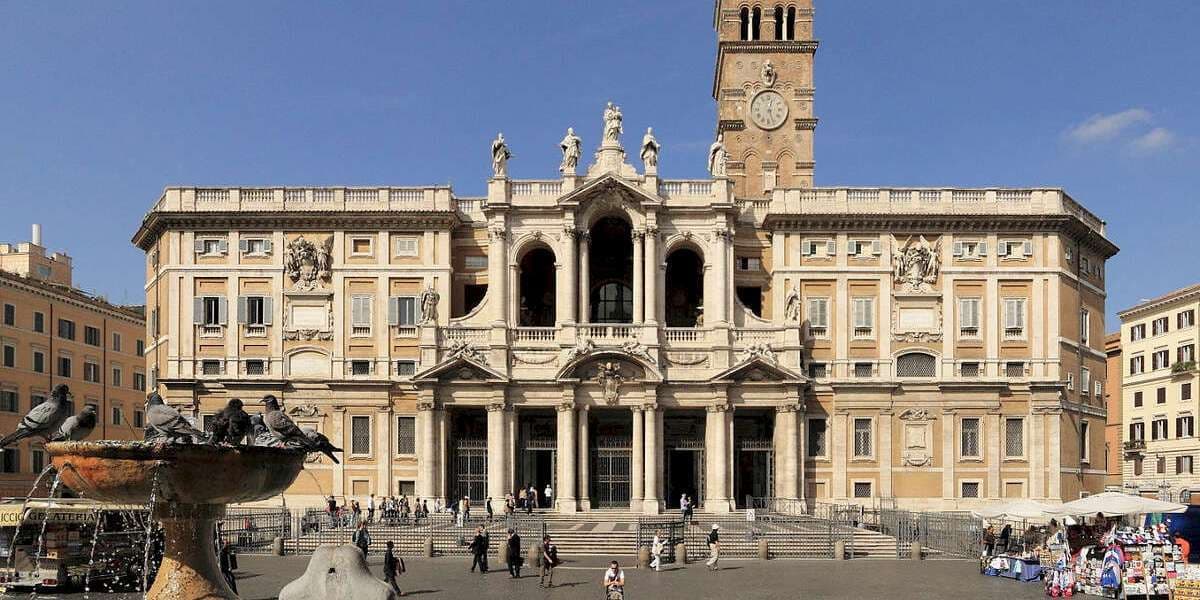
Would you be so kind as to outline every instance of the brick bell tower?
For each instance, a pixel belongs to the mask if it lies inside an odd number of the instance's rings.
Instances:
[[[718,109],[717,131],[722,133],[729,155],[728,174],[735,183],[737,196],[752,198],[769,196],[774,188],[812,187],[813,183],[813,138],[817,120],[813,115],[813,67],[817,41],[813,39],[813,0],[716,0],[714,23],[718,36],[718,48],[713,90]]]

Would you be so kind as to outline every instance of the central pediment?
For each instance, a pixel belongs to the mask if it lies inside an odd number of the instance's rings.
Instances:
[[[627,203],[634,206],[653,205],[661,205],[661,200],[657,197],[648,193],[620,177],[610,173],[593,180],[565,195],[558,199],[558,205],[563,206],[584,206],[594,201],[615,202]]]

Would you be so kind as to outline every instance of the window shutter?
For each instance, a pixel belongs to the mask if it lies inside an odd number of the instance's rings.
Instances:
[[[389,326],[395,326],[399,325],[399,298],[390,296],[388,304],[388,322]]]
[[[980,241],[978,244],[978,256],[982,257],[987,255],[987,241]]]
[[[268,254],[272,252],[273,244],[272,240],[268,239],[263,240],[263,245],[264,251]]]
[[[198,254],[203,253],[204,249],[203,239],[196,238],[194,241],[194,253]]]
[[[1011,300],[1005,300],[1005,315],[1004,326],[1006,329],[1015,327],[1015,301]]]
[[[203,304],[204,300],[203,297],[195,297],[193,300],[193,322],[195,325],[199,325],[203,324],[204,314],[204,309]]]
[[[826,243],[826,254],[829,256],[836,256],[837,252],[836,247],[836,240],[828,240]]]
[[[248,311],[248,298],[245,296],[239,296],[237,302],[237,322],[241,324],[247,323]]]
[[[956,241],[953,245],[953,255],[956,257],[961,257],[963,254],[963,245],[961,241]]]
[[[218,251],[223,254],[228,252],[228,243],[226,239],[218,240]]]
[[[1033,255],[1033,245],[1032,241],[1028,240],[1023,242],[1023,254],[1028,257]]]
[[[872,242],[872,253],[875,255],[880,255],[882,252],[882,245],[880,240],[876,240]]]
[[[997,255],[1003,257],[1008,256],[1009,252],[1008,253],[1009,244],[1006,242],[998,243]]]
[[[249,241],[245,238],[239,238],[239,252],[244,254],[248,252],[248,247]]]
[[[855,240],[848,240],[847,245],[847,253],[852,256],[856,253]]]
[[[227,322],[227,314],[228,310],[227,299],[224,297],[219,297],[218,301],[219,308],[218,323],[224,326]]]
[[[801,252],[802,256],[809,256],[813,254],[815,249],[815,243],[810,241],[805,241],[802,245]]]
[[[1015,303],[1016,315],[1016,319],[1017,327],[1024,328],[1024,302],[1021,300],[1017,300]]]
[[[273,298],[269,297],[263,297],[263,324],[267,326],[272,325],[273,305]]]

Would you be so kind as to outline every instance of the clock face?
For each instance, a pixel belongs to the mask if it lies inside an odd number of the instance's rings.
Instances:
[[[766,130],[776,129],[785,123],[788,113],[788,107],[786,102],[780,94],[772,90],[768,90],[760,93],[751,100],[750,107],[750,115],[754,123],[759,127]]]

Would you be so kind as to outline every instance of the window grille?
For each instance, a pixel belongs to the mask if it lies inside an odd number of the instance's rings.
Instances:
[[[398,360],[396,363],[396,376],[407,376],[411,377],[415,374],[416,362],[411,360]]]
[[[962,484],[961,494],[962,498],[979,498],[980,488],[980,482],[964,482]]]
[[[249,375],[261,375],[265,374],[265,362],[262,360],[248,360],[246,363],[246,373]]]
[[[811,419],[808,423],[809,427],[808,446],[808,456],[821,457],[826,456],[827,440],[827,423],[825,419]]]
[[[975,378],[980,377],[981,372],[980,369],[980,364],[976,362],[961,363],[960,372],[961,376],[967,378]]]
[[[858,418],[854,420],[854,455],[857,457],[869,457],[872,453],[872,423],[870,419],[866,418]]]
[[[870,498],[872,495],[872,484],[869,482],[855,482],[853,491],[855,498]]]
[[[908,353],[899,356],[896,361],[897,377],[906,378],[929,378],[935,376],[936,368],[936,360],[932,355],[921,353]]]
[[[355,360],[351,362],[351,375],[370,375],[370,362],[363,360]]]
[[[1005,428],[1005,456],[1010,457],[1019,457],[1024,455],[1024,423],[1022,419],[1014,418],[1006,419]]]
[[[352,431],[351,440],[352,440],[351,449],[352,454],[359,455],[366,455],[371,453],[371,430],[370,417],[364,416],[351,416]]]
[[[1008,362],[1006,365],[1006,376],[1010,378],[1023,378],[1025,375],[1025,362]]]
[[[19,401],[18,392],[11,390],[2,390],[0,393],[0,411],[11,412],[17,412],[19,409]]]
[[[979,441],[980,433],[980,420],[977,418],[964,418],[961,422],[961,455],[964,457],[976,457],[980,456],[980,445]]]
[[[808,367],[809,377],[814,379],[827,377],[827,365],[823,363],[810,363]]]
[[[854,368],[854,376],[857,378],[870,378],[873,374],[873,365],[870,363],[855,363]]]
[[[400,416],[397,421],[397,453],[403,455],[410,455],[415,454],[415,417]]]
[[[202,361],[202,375],[218,375],[221,373],[220,362],[213,360]]]

